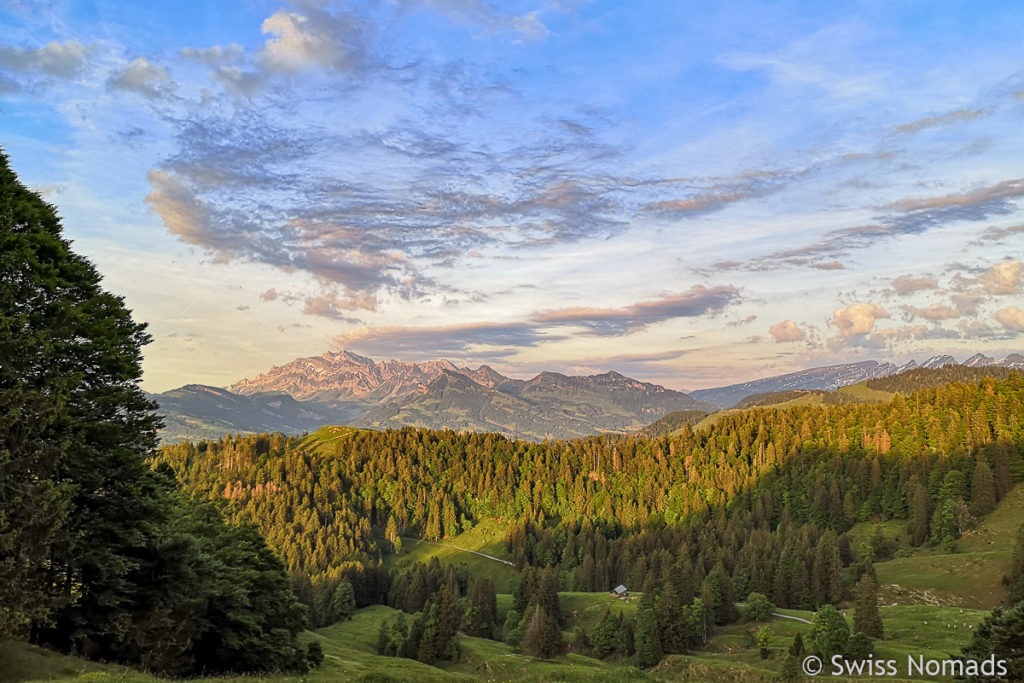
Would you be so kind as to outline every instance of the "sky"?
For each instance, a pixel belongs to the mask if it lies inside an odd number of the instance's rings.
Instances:
[[[488,365],[508,376],[529,377],[542,370],[588,375],[610,370],[684,391],[712,387],[810,367],[870,359],[899,362],[942,354],[1001,356],[1024,348],[1024,7],[1014,2],[661,2],[426,0],[153,2],[0,0],[0,144],[22,181],[56,207],[75,250],[90,259],[154,337],[145,352],[143,387],[158,393],[190,382],[223,386],[299,357],[346,349],[378,360],[447,358],[462,366]]]

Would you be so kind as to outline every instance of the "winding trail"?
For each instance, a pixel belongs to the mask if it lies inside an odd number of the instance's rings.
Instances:
[[[426,543],[457,550],[464,552],[472,553],[486,558],[509,566],[515,566],[509,561],[505,560],[477,551],[456,546],[427,540],[408,537],[399,537],[404,541],[410,541],[420,543]]]
[[[806,624],[813,625],[812,622],[806,619],[799,617],[782,614],[777,612],[773,612],[772,616],[780,618],[795,620]]]

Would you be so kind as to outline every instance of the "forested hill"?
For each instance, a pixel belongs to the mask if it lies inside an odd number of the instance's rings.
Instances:
[[[400,534],[436,538],[453,535],[488,516],[514,522],[507,546],[517,566],[557,564],[568,586],[603,591],[615,582],[661,585],[680,562],[693,574],[690,591],[715,570],[720,580],[774,595],[781,605],[816,605],[835,600],[844,589],[827,566],[853,561],[842,534],[859,520],[907,519],[913,543],[953,542],[972,518],[989,510],[1014,482],[1024,480],[1024,377],[1015,373],[1004,379],[934,387],[884,403],[763,408],[728,414],[710,429],[695,432],[688,426],[672,438],[604,437],[537,443],[510,440],[499,435],[404,429],[393,431],[324,430],[304,439],[267,435],[164,446],[156,459],[173,467],[187,488],[228,502],[233,521],[254,521],[286,560],[305,601],[313,605],[345,575],[354,583],[360,604],[378,601],[387,584],[377,560]]]

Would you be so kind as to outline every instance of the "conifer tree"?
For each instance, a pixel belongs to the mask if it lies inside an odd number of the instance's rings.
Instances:
[[[386,621],[387,620],[382,620],[378,632],[376,647],[378,654],[386,655],[391,644],[391,630]]]
[[[782,668],[781,673],[783,679],[789,681],[795,680],[801,676],[802,668],[802,663],[805,656],[805,650],[802,635],[797,633],[787,652]]]
[[[537,602],[533,607],[524,629],[522,647],[525,652],[539,658],[548,659],[564,653],[566,649],[566,644],[558,625],[557,619],[546,609]]]
[[[655,603],[653,594],[649,592],[643,595],[638,605],[636,620],[635,643],[638,664],[642,667],[651,667],[660,662],[663,656],[662,646],[660,641],[654,607]]]
[[[992,612],[973,632],[972,642],[961,651],[964,658],[981,662],[995,654],[996,659],[1005,659],[1006,671],[1005,675],[978,675],[967,679],[978,681],[1024,681],[1024,622],[1024,602],[1020,602],[1016,606],[1008,608],[996,607]]]
[[[881,639],[884,634],[883,626],[878,606],[878,596],[877,577],[873,564],[868,563],[856,589],[856,604],[854,616],[854,631],[862,633],[872,638]]]
[[[994,476],[989,466],[980,456],[973,474],[971,488],[971,499],[975,514],[984,515],[990,512],[995,508],[997,500],[997,491]]]

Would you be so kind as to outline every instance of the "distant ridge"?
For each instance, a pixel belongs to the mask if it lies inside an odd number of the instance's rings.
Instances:
[[[152,397],[159,403],[167,425],[161,437],[167,440],[204,437],[234,431],[307,431],[329,423],[376,428],[393,428],[409,425],[429,428],[497,432],[525,439],[573,438],[608,432],[629,433],[668,413],[680,410],[714,411],[714,406],[694,400],[685,394],[611,372],[581,377],[544,372],[529,380],[507,378],[485,364],[474,370],[458,367],[446,359],[414,363],[394,359],[379,362],[346,350],[298,359],[222,389],[192,385]]]
[[[299,433],[332,424],[383,429],[410,425],[430,428],[494,432],[525,439],[572,438],[604,433],[634,433],[674,413],[667,421],[647,430],[657,432],[673,423],[692,422],[700,415],[736,406],[749,397],[768,394],[767,401],[783,400],[780,392],[827,391],[869,380],[880,380],[912,369],[939,369],[957,362],[952,355],[936,355],[919,364],[912,360],[902,365],[871,361],[820,367],[687,394],[625,376],[615,371],[587,376],[569,376],[547,370],[528,380],[508,378],[486,365],[462,369],[446,359],[412,363],[396,359],[379,361],[347,351],[300,358],[224,388],[192,384],[153,396],[166,423],[160,438],[165,441],[218,437],[229,433],[275,431]],[[1024,369],[1024,355],[1013,353],[998,361],[979,352],[964,360],[963,367]]]
[[[936,355],[919,364],[913,360],[901,365],[886,362],[870,361],[819,367],[722,387],[692,391],[690,397],[726,408],[734,407],[749,396],[793,390],[832,390],[867,380],[882,378],[916,368],[935,369],[958,363],[952,355]],[[999,361],[979,353],[965,360],[963,364],[972,367],[990,366],[1024,370],[1024,355],[1011,353]]]

